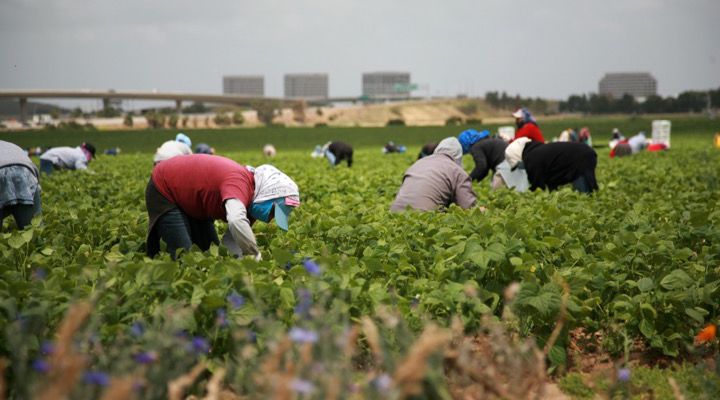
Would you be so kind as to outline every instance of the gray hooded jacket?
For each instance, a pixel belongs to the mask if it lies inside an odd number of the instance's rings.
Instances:
[[[447,207],[453,202],[466,209],[475,205],[477,197],[472,188],[471,179],[462,167],[462,148],[458,140],[454,137],[449,137],[440,142],[432,155],[418,160],[405,172],[402,185],[391,207],[391,211],[399,212],[404,210],[408,207],[419,210],[434,210],[440,208]]]

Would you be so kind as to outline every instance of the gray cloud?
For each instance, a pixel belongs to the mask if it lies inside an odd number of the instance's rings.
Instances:
[[[490,89],[526,95],[560,98],[572,93],[596,91],[599,78],[607,71],[648,70],[658,78],[661,94],[670,95],[686,89],[703,89],[720,86],[720,27],[715,20],[720,14],[720,3],[716,0],[610,0],[606,1],[562,0],[531,1],[469,0],[430,1],[422,0],[266,0],[262,1],[226,0],[203,2],[184,0],[141,1],[83,0],[3,0],[0,4],[0,88],[97,88],[178,90],[220,92],[222,74],[265,74],[267,95],[282,95],[282,74],[290,72],[329,72],[331,96],[360,94],[361,72],[376,70],[410,70],[414,81],[426,86],[424,93],[450,95],[462,92],[479,95]]]

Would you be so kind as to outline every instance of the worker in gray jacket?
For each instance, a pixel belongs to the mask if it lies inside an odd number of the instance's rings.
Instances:
[[[41,212],[39,176],[38,169],[28,156],[25,150],[10,142],[0,141],[0,229],[5,216],[13,215],[18,228],[22,229],[31,222],[32,218]]]
[[[56,169],[85,170],[88,164],[95,156],[96,151],[94,146],[89,143],[84,143],[77,147],[56,147],[48,150],[40,156],[40,169],[43,173],[50,174]]]
[[[398,212],[406,210],[408,207],[419,210],[434,210],[446,207],[453,203],[465,209],[475,206],[477,197],[472,188],[472,182],[470,177],[461,166],[463,152],[459,141],[453,137],[449,137],[440,142],[432,155],[418,160],[405,172],[402,184],[396,197],[391,207],[391,211]]]

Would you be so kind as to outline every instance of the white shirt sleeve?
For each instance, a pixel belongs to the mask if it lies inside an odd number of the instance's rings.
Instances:
[[[74,164],[74,168],[77,170],[83,170],[87,169],[87,158],[86,160],[84,154],[82,159],[77,159]]]
[[[247,216],[247,210],[243,203],[237,199],[229,199],[225,202],[226,218],[228,222],[228,231],[231,236],[226,233],[223,237],[223,242],[230,251],[237,256],[248,255],[253,255],[259,260],[259,251],[254,234],[250,226],[250,222]]]

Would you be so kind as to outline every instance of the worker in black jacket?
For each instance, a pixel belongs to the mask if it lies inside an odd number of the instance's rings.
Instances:
[[[505,150],[508,144],[500,138],[491,138],[488,131],[478,132],[472,128],[461,133],[458,138],[462,146],[465,153],[470,153],[474,160],[475,166],[470,175],[473,181],[481,181],[487,176],[490,170],[495,171],[497,166],[505,160]]]
[[[324,146],[324,156],[329,160],[330,165],[334,166],[338,165],[341,161],[346,160],[348,168],[352,166],[353,158],[353,148],[349,144],[339,141],[336,141],[328,143]]]
[[[592,148],[582,143],[562,142],[557,142],[545,144],[525,138],[515,139],[506,149],[506,158],[512,169],[522,166],[526,170],[531,190],[540,189],[546,189],[552,191],[565,184],[572,184],[575,190],[582,193],[591,193],[598,190],[598,185],[596,180],[595,171],[597,164],[597,154]]]

